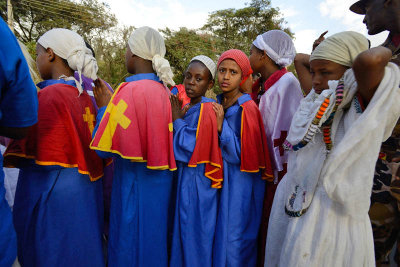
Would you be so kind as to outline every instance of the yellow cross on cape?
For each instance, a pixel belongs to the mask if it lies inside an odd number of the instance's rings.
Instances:
[[[91,134],[93,133],[94,127],[95,115],[90,112],[90,108],[89,107],[85,107],[85,111],[87,113],[83,114],[83,117],[84,121],[88,123],[88,126]]]
[[[109,113],[109,119],[100,140],[98,146],[100,148],[106,149],[110,149],[112,144],[112,138],[115,132],[118,124],[124,129],[127,129],[131,123],[131,120],[127,117],[124,114],[128,106],[126,102],[121,99],[117,105],[111,102],[109,104],[105,113]]]

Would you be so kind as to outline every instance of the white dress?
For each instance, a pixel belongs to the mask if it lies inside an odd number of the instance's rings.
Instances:
[[[278,172],[285,170],[284,169],[284,164],[287,163],[287,153],[280,153],[282,152],[280,148],[288,133],[293,116],[297,109],[301,101],[304,97],[298,79],[290,72],[285,74],[263,94],[260,100],[259,108],[261,113],[268,143],[269,154],[274,168],[274,176],[277,182]]]
[[[361,114],[358,102],[354,96],[357,87],[351,70],[345,73],[345,90],[354,92],[347,95],[347,107],[337,110],[332,125],[333,149],[327,155],[322,133],[317,132],[311,142],[299,150],[289,152],[288,172],[278,186],[275,196],[270,218],[267,238],[265,266],[329,266],[375,266],[372,230],[368,214],[375,165],[381,142],[388,138],[400,115],[400,74],[396,65],[389,63],[386,69],[384,78],[367,108]],[[292,132],[296,132],[295,126],[305,123],[296,119],[296,115],[306,117],[308,116],[302,107],[306,106],[306,101],[312,102],[310,94],[304,99],[295,115],[290,130],[288,141]],[[300,217],[289,216],[289,208],[304,212]],[[338,83],[330,82],[330,89],[335,88]]]

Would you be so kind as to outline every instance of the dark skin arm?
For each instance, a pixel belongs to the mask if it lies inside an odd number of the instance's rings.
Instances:
[[[294,60],[294,63],[296,71],[297,72],[299,81],[302,89],[306,95],[311,91],[312,87],[312,77],[310,71],[310,66],[309,61],[310,55],[306,54],[302,54],[301,53],[297,54]]]
[[[312,77],[310,71],[310,65],[309,63],[310,55],[306,54],[298,53],[295,58],[294,61],[295,68],[298,75],[299,81],[302,89],[306,96],[311,90],[312,88]],[[329,31],[325,31],[315,40],[313,44],[312,51],[316,50],[315,49],[321,42],[325,40],[325,36],[328,32]]]
[[[217,103],[212,103],[213,105],[213,109],[216,115],[217,121],[217,128],[219,133],[223,132],[222,131],[223,122],[224,118],[224,111],[223,106]]]
[[[99,78],[94,81],[95,86],[93,89],[94,97],[96,101],[97,106],[100,108],[108,105],[109,102],[112,96],[112,94],[105,83],[102,79]]]
[[[365,51],[359,54],[355,60],[352,67],[354,72],[355,77],[358,85],[358,91],[362,98],[365,104],[367,105],[374,95],[375,92],[384,76],[385,71],[385,67],[391,59],[392,55],[391,51],[385,47],[379,46]]]

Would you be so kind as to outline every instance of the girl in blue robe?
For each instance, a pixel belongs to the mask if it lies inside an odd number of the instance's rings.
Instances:
[[[95,114],[95,109],[90,98],[73,77],[75,69],[91,76],[97,69],[94,58],[76,51],[84,52],[86,48],[83,39],[77,34],[67,29],[54,29],[44,34],[39,40],[36,48],[38,69],[44,81],[40,83],[38,122],[31,130],[25,140],[11,142],[5,154],[5,162],[20,168],[13,213],[15,230],[17,234],[18,258],[22,266],[104,266],[104,259],[102,247],[103,209],[102,184],[100,178],[103,172],[103,161],[89,147]],[[75,63],[73,69],[69,64]],[[70,51],[75,48],[75,54]],[[86,65],[79,64],[86,61]]]
[[[219,189],[212,187],[212,180],[205,176],[205,164],[200,164],[196,167],[192,166],[188,166],[195,148],[198,130],[198,125],[202,104],[216,101],[203,96],[207,90],[211,89],[214,84],[214,78],[216,67],[215,63],[209,58],[205,56],[196,56],[190,63],[184,75],[184,84],[186,92],[191,101],[182,111],[177,97],[171,97],[172,111],[174,123],[174,152],[177,163],[178,171],[177,195],[172,244],[170,266],[178,267],[181,266],[212,266],[212,259],[213,243],[217,216],[218,194]],[[213,117],[215,112],[211,110]],[[209,127],[208,131],[214,130]]]
[[[253,109],[256,114],[260,112],[249,95],[240,93],[239,88],[240,84],[251,74],[250,64],[245,54],[239,50],[229,50],[221,55],[218,64],[218,80],[223,93],[217,97],[218,104],[214,104],[219,123],[220,141],[224,165],[224,178],[219,207],[213,255],[213,266],[256,266],[257,254],[257,238],[261,221],[262,210],[264,195],[265,183],[262,179],[262,172],[257,168],[253,170],[244,169],[243,161],[258,161],[257,153],[251,154],[251,158],[244,158],[241,138],[244,134],[245,126],[252,125],[254,131],[258,131],[262,124],[258,126],[259,120],[252,124],[244,120],[244,107]],[[254,143],[263,143],[258,140],[254,140]],[[264,132],[260,130],[265,137]]]
[[[168,89],[163,85],[163,81],[173,84],[172,75],[168,61],[163,58],[166,52],[164,42],[161,35],[151,27],[141,27],[133,32],[128,41],[128,47],[126,53],[126,65],[128,72],[135,75],[126,78],[126,82],[121,85],[112,96],[104,82],[99,79],[95,81],[94,95],[99,109],[91,146],[102,158],[114,157],[114,172],[111,197],[110,222],[108,250],[108,266],[134,266],[159,267],[168,266],[169,238],[173,212],[171,202],[173,183],[173,172],[176,168],[173,152],[172,135],[172,118]],[[114,131],[108,131],[115,125]]]

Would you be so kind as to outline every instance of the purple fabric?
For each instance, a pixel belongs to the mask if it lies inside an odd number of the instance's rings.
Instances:
[[[111,200],[111,194],[113,177],[114,167],[114,163],[111,164],[104,168],[103,185],[104,212],[104,232],[106,236],[108,236],[109,226],[109,220]],[[93,94],[93,90],[92,86],[93,80],[87,77],[82,74],[82,85],[84,90],[88,93],[91,98],[96,109],[98,112],[98,108]],[[79,75],[77,71],[74,74],[75,79],[79,81]],[[112,88],[106,81],[106,84],[111,92],[114,93]]]

